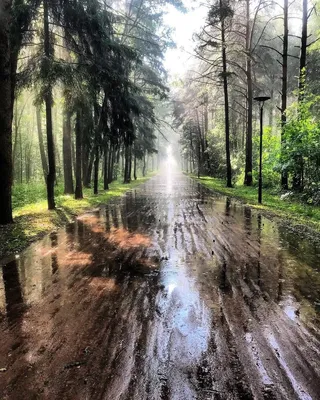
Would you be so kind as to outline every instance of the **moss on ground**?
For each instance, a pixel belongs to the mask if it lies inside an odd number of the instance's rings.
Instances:
[[[56,202],[56,210],[51,211],[47,210],[46,190],[42,183],[27,185],[16,185],[13,190],[13,209],[14,223],[6,226],[0,226],[0,259],[15,253],[19,252],[25,248],[32,242],[49,232],[70,222],[78,215],[101,204],[105,204],[111,200],[122,195],[127,191],[147,181],[154,174],[150,174],[146,177],[137,179],[129,184],[124,184],[118,181],[110,183],[108,191],[100,191],[98,195],[94,195],[91,189],[84,189],[84,198],[80,200],[75,200],[73,195],[64,195],[62,185],[55,188]]]
[[[248,205],[252,207],[283,218],[288,218],[296,223],[306,225],[320,232],[320,207],[308,205],[295,200],[281,199],[279,193],[274,190],[267,189],[263,189],[263,204],[258,204],[257,198],[258,194],[258,190],[257,187],[250,187],[237,185],[232,188],[226,187],[224,180],[219,179],[206,176],[201,176],[199,180],[196,176],[190,175],[190,176],[202,184],[212,190],[238,199],[244,202]]]

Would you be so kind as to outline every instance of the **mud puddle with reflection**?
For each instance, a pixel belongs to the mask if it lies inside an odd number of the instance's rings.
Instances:
[[[251,209],[220,195],[214,195],[199,184],[182,175],[159,175],[115,202],[84,215],[65,228],[52,233],[13,259],[0,264],[0,324],[1,336],[0,359],[0,399],[182,399],[320,399],[320,316],[320,249],[317,243],[287,227],[275,223]]]

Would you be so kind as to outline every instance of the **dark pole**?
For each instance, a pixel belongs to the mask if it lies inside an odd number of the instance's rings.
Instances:
[[[262,150],[263,130],[263,108],[264,102],[261,102],[260,109],[260,141],[259,160],[259,180],[258,199],[258,203],[261,204],[262,202]]]
[[[258,203],[261,204],[262,202],[262,150],[263,130],[263,110],[264,102],[270,99],[270,97],[264,96],[258,96],[260,97],[255,97],[254,100],[258,101],[260,106],[260,149],[259,154],[259,178],[258,199]]]

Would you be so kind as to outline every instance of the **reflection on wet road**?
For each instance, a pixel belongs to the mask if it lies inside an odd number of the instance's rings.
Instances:
[[[109,400],[224,399],[320,399],[320,248],[309,239],[300,236],[286,226],[277,225],[254,211],[220,195],[214,195],[197,183],[182,175],[158,175],[141,187],[130,192],[120,200],[84,215],[75,222],[36,243],[18,257],[2,263],[0,269],[0,399],[105,399]]]

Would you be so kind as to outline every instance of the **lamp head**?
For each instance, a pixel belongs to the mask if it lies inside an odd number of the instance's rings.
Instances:
[[[254,97],[254,100],[261,102],[264,102],[270,99],[272,97],[266,96],[256,96],[258,97]]]

